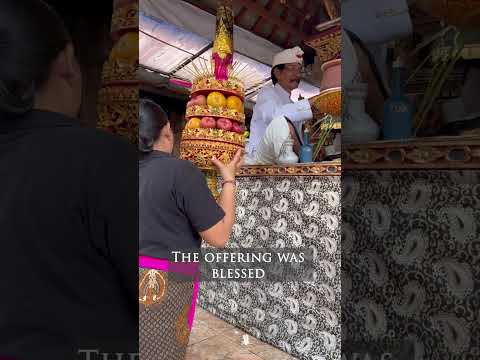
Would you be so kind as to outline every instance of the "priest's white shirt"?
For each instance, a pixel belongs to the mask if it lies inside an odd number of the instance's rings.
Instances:
[[[293,102],[290,97],[290,93],[283,89],[279,83],[274,86],[267,86],[261,89],[257,97],[257,100],[253,110],[253,114],[250,127],[250,136],[246,151],[249,157],[252,157],[264,136],[268,126],[275,117],[284,117],[289,119],[295,126],[300,137],[301,135],[302,124],[313,117],[309,101],[305,99],[297,102]]]

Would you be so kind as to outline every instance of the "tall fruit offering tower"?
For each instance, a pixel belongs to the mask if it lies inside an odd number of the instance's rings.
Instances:
[[[218,198],[217,173],[211,159],[215,157],[224,163],[230,162],[237,151],[245,147],[245,121],[244,108],[245,86],[240,77],[242,70],[233,60],[233,13],[231,0],[219,0],[218,4],[215,37],[210,64],[206,62],[194,67],[195,71],[192,81],[191,99],[187,104],[186,115],[187,123],[182,135],[180,150],[182,158],[191,161],[205,173],[208,185],[214,196]]]
[[[125,137],[133,143],[137,143],[138,133],[138,118],[139,84],[136,73],[138,68],[139,42],[139,32],[138,18],[139,9],[137,0],[115,0],[111,26],[111,35],[114,42],[113,48],[104,66],[102,74],[102,87],[100,91],[98,107],[99,117],[98,127]]]

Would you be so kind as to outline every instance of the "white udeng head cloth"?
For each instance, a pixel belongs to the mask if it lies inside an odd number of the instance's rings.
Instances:
[[[298,63],[302,64],[303,62],[303,56],[304,52],[302,51],[300,47],[296,46],[296,47],[284,50],[275,55],[273,59],[272,68],[276,66],[277,65],[293,63]]]

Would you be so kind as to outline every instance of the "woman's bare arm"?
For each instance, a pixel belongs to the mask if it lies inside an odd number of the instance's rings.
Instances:
[[[232,161],[226,166],[217,159],[212,160],[217,167],[223,179],[228,182],[224,184],[218,202],[225,214],[224,218],[210,228],[200,233],[201,237],[210,245],[217,247],[224,247],[228,242],[235,220],[235,195],[236,189],[235,180],[235,176],[238,170],[243,165],[243,158],[242,151],[239,150]]]

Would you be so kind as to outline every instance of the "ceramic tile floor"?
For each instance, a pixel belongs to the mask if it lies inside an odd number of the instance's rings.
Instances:
[[[197,305],[195,318],[185,360],[298,360],[286,353],[249,335],[249,344],[245,346],[242,340],[246,333],[222,320]]]

